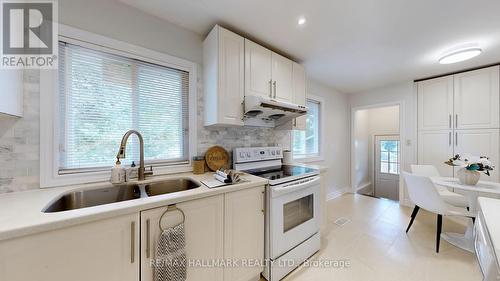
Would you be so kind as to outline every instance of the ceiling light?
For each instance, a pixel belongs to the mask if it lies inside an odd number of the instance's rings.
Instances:
[[[306,18],[305,17],[301,17],[299,18],[297,23],[299,24],[297,25],[304,25],[306,22]]]
[[[467,48],[453,51],[445,54],[439,59],[439,63],[442,64],[450,64],[459,62],[467,60],[477,56],[481,54],[482,51],[481,48],[475,47],[469,47],[471,48]]]

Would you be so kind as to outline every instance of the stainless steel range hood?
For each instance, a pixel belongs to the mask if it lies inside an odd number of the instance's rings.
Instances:
[[[290,103],[280,101],[271,98],[251,95],[245,97],[244,107],[245,105],[244,120],[245,126],[269,127],[273,127],[281,125],[295,118],[303,115],[307,113],[308,109],[307,107]]]

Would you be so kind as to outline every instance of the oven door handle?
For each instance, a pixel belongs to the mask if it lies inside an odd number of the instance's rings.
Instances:
[[[308,188],[318,184],[320,180],[320,176],[314,176],[308,178],[299,180],[281,185],[276,186],[272,188],[272,197],[283,194],[292,192],[306,188]]]

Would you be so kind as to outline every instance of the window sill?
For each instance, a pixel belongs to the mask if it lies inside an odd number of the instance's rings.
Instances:
[[[294,162],[309,163],[315,162],[319,162],[324,161],[324,157],[320,155],[321,156],[314,155],[316,156],[311,156],[295,157],[293,158]]]

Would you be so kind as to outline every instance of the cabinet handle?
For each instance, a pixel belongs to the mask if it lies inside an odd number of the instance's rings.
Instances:
[[[458,132],[455,132],[455,145],[458,146]]]
[[[265,213],[265,191],[260,192],[262,193],[262,210],[261,208],[262,213]]]
[[[459,127],[458,126],[458,114],[456,114],[455,117],[455,128]]]
[[[276,84],[277,84],[275,80],[273,83],[274,94],[274,98],[276,98]]]
[[[269,80],[269,91],[270,89],[269,97],[272,98],[273,96],[273,89],[272,84],[273,84],[272,80]]]
[[[147,219],[146,222],[146,257],[149,258],[150,258],[150,219]]]
[[[452,126],[452,116],[453,115],[449,114],[449,127],[451,130]]]
[[[449,146],[452,146],[452,134],[453,133],[449,132]]]
[[[131,222],[131,263],[134,263],[135,261],[135,221]]]

